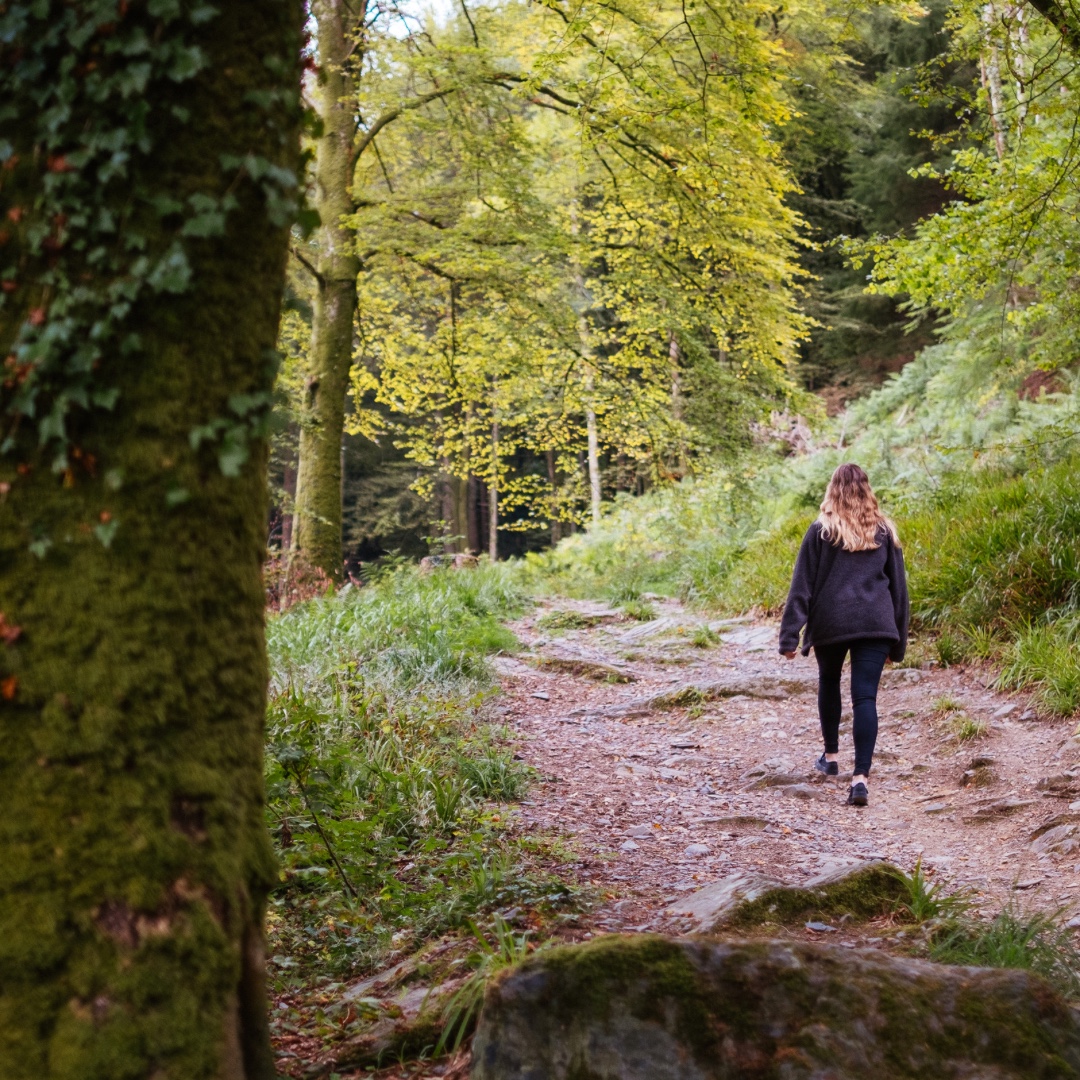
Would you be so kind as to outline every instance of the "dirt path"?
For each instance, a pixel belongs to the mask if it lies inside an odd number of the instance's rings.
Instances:
[[[561,870],[599,888],[607,900],[581,923],[579,936],[615,930],[678,931],[688,926],[679,906],[700,886],[741,871],[763,872],[793,885],[842,862],[882,857],[910,871],[920,856],[934,879],[975,892],[978,907],[989,915],[1013,898],[1026,908],[1080,913],[1080,738],[1073,737],[1075,722],[1038,720],[1026,701],[987,690],[987,671],[887,669],[879,699],[881,725],[868,808],[846,807],[846,778],[827,781],[811,768],[821,746],[816,713],[816,667],[812,657],[786,661],[775,652],[776,625],[738,621],[719,627],[723,643],[708,645],[700,620],[667,600],[657,605],[659,618],[650,624],[629,623],[600,603],[550,601],[513,627],[527,648],[519,657],[500,660],[503,718],[519,735],[521,755],[542,777],[521,809],[520,826],[568,836],[577,860]],[[850,716],[841,728],[841,769],[851,768]],[[977,724],[985,733],[961,740],[956,733]],[[592,623],[579,629],[550,629],[559,623]],[[961,710],[943,716],[943,697]],[[722,692],[731,696],[673,704]],[[705,694],[687,688],[712,686]]]
[[[537,771],[528,798],[508,810],[513,830],[546,835],[571,855],[554,868],[560,877],[586,886],[597,901],[579,915],[560,915],[556,936],[571,941],[619,931],[682,933],[696,928],[687,915],[699,888],[737,874],[756,873],[796,886],[825,871],[881,858],[910,871],[920,858],[933,880],[972,893],[977,910],[991,916],[1011,901],[1022,909],[1058,912],[1080,930],[1080,742],[1073,721],[1041,721],[1023,698],[1010,698],[988,690],[989,670],[887,668],[879,698],[881,726],[867,809],[846,807],[847,777],[827,780],[812,769],[821,746],[816,714],[816,665],[811,657],[785,661],[776,653],[776,625],[743,620],[707,624],[671,601],[657,602],[657,619],[639,624],[600,603],[549,600],[512,627],[525,647],[517,656],[497,659],[503,690],[494,707],[514,733],[519,755]],[[827,930],[831,943],[910,952],[910,927],[887,917],[869,921],[769,927],[770,935],[810,939]],[[427,994],[405,961],[358,982],[347,993],[378,996],[414,1014]],[[452,1059],[410,1061],[377,1072],[378,1080],[464,1080],[470,1067],[467,1048]],[[297,1076],[299,1058],[316,1059],[323,1035],[310,1030],[279,1065]],[[850,716],[841,727],[841,769],[851,766]]]

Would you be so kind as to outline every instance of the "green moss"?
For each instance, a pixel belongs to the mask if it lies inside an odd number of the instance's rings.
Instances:
[[[477,1076],[486,1079],[499,1074],[500,1046],[541,1075],[588,1078],[595,1075],[594,1052],[603,1055],[608,1076],[623,1045],[633,1046],[638,1075],[648,1068],[645,1046],[654,1045],[658,1061],[686,1052],[706,1077],[780,1078],[805,1075],[876,1075],[895,1080],[919,1080],[928,1075],[979,1074],[980,1065],[1012,1077],[1075,1077],[1080,1075],[1080,1036],[1074,1014],[1046,984],[1025,974],[960,970],[858,955],[821,945],[612,937],[534,957],[491,989],[481,1027]],[[571,1065],[552,1068],[556,1055]]]
[[[788,923],[812,918],[825,919],[850,915],[859,919],[868,919],[892,912],[907,894],[904,884],[892,868],[885,866],[869,866],[819,889],[805,889],[781,887],[768,891],[758,898],[740,905],[729,921],[732,926],[748,926],[764,923]]]
[[[191,240],[191,287],[139,301],[125,325],[141,342],[139,350],[109,352],[101,377],[120,390],[113,413],[77,413],[70,431],[80,461],[63,485],[27,426],[0,472],[12,488],[0,502],[0,610],[23,634],[0,652],[0,677],[17,679],[13,700],[0,700],[0,785],[6,806],[0,829],[0,1073],[5,1080],[140,1080],[156,1075],[198,1080],[274,1077],[262,989],[262,904],[277,875],[263,818],[262,741],[267,673],[263,634],[261,566],[265,540],[265,470],[260,446],[233,478],[223,476],[213,447],[192,448],[188,433],[227,412],[230,395],[268,394],[287,230],[269,226],[263,191],[242,172],[222,167],[222,155],[255,154],[286,168],[295,162],[296,117],[284,103],[271,115],[245,101],[247,90],[273,86],[287,102],[299,54],[301,5],[293,0],[239,0],[219,7],[195,35],[208,63],[190,83],[154,83],[145,90],[190,117],[158,135],[161,149],[130,162],[132,173],[114,192],[120,221],[139,190],[175,197],[232,191],[239,202],[222,235]],[[145,22],[146,41],[161,42],[163,28],[145,5],[132,5],[125,19]],[[71,105],[75,110],[106,107],[89,93]],[[106,547],[94,530],[106,520],[114,527]],[[189,496],[170,505],[168,495],[179,488]],[[44,88],[55,71],[38,75]]]
[[[705,1056],[715,1049],[715,1037],[707,1006],[707,985],[684,946],[653,934],[628,937],[605,936],[585,945],[552,950],[544,955],[544,967],[554,982],[547,1002],[561,1021],[567,1023],[583,1017],[601,1021],[611,1018],[612,1003],[628,1004],[632,1015],[641,1020],[664,1024],[673,1009],[675,1026],[681,1037]],[[642,979],[648,977],[647,991]]]

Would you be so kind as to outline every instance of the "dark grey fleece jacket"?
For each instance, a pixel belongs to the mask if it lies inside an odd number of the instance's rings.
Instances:
[[[893,642],[889,657],[895,662],[902,660],[906,651],[909,617],[909,602],[903,556],[888,530],[882,525],[878,533],[879,548],[852,553],[821,538],[821,524],[815,521],[803,537],[780,627],[779,652],[794,652],[799,646],[799,633],[805,625],[801,652],[806,656],[813,645],[826,645],[862,638],[883,638]]]

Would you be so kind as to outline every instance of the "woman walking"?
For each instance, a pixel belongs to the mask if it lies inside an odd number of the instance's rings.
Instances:
[[[869,776],[878,727],[876,696],[885,660],[902,661],[907,645],[909,605],[903,557],[895,525],[882,513],[864,470],[851,463],[838,466],[828,485],[818,519],[810,526],[801,544],[781,622],[779,648],[784,657],[794,659],[803,627],[802,653],[805,657],[813,647],[819,670],[818,707],[825,750],[814,767],[829,776],[838,775],[838,732],[841,715],[840,678],[845,657],[850,651],[855,765],[847,803],[858,807],[867,805]]]

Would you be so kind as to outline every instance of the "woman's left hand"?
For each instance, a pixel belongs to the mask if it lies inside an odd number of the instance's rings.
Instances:
[[[796,651],[792,650],[794,651],[786,652],[783,654],[786,659],[790,660],[794,659],[796,655]]]

